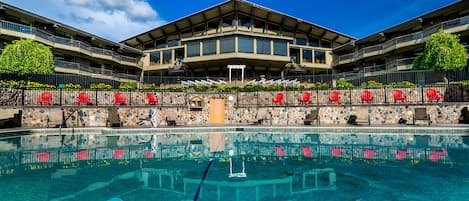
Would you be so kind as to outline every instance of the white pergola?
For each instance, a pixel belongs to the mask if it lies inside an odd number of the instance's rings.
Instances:
[[[241,76],[243,85],[244,83],[244,70],[246,66],[247,65],[227,65],[227,67],[229,70],[229,84],[231,84],[232,77],[231,75],[232,69],[241,69],[242,73]]]

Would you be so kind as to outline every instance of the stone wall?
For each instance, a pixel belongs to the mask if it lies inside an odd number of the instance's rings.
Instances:
[[[406,104],[355,104],[349,105],[345,104],[319,105],[300,105],[295,103],[301,93],[291,93],[286,96],[286,103],[293,103],[288,105],[271,105],[271,98],[275,96],[275,92],[261,92],[257,93],[228,93],[214,94],[190,93],[158,94],[167,105],[143,106],[119,106],[118,112],[122,123],[124,127],[150,127],[154,126],[152,122],[157,122],[157,126],[167,126],[166,117],[175,116],[178,124],[189,126],[208,126],[210,98],[225,98],[225,125],[247,125],[258,119],[259,110],[264,110],[266,115],[263,125],[303,125],[305,116],[312,110],[319,110],[320,125],[345,125],[347,117],[355,111],[361,109],[367,109],[371,125],[396,125],[398,121],[406,110]],[[66,127],[105,127],[108,119],[108,106],[99,106],[62,106],[64,110],[64,117],[67,118]],[[468,103],[433,103],[424,105],[414,104],[408,104],[409,110],[419,107],[426,107],[434,124],[453,124],[458,123],[458,118],[463,107],[469,107]],[[23,127],[47,127],[50,108],[62,108],[59,106],[46,106],[42,107],[24,107],[23,112]],[[326,92],[316,98],[313,94],[312,99],[327,99]],[[195,107],[190,100],[198,100],[202,104]],[[136,98],[142,96],[135,93]],[[345,90],[342,94],[347,95]]]

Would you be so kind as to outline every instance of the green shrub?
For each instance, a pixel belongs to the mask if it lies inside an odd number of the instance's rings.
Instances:
[[[312,84],[311,89],[325,89],[329,88],[329,85],[327,83],[317,82],[315,83],[313,83],[313,86]]]
[[[27,82],[24,86],[25,89],[56,89],[56,86],[47,84],[44,84],[36,82]]]
[[[385,86],[382,83],[374,81],[375,80],[370,80],[366,82],[362,82],[360,86],[364,88],[368,88],[366,87],[373,88],[377,88]]]
[[[81,89],[81,85],[79,84],[67,83],[65,86],[65,90],[70,90]]]
[[[398,83],[394,82],[389,84],[388,86],[389,86],[393,88],[411,88],[415,87],[415,84],[411,82],[407,81],[403,81],[401,82],[396,82]]]
[[[13,88],[19,88],[23,87],[24,83],[24,81],[20,80],[22,81],[6,80],[0,80],[0,88],[8,88],[12,89]]]
[[[355,86],[351,83],[342,78],[336,81],[336,87],[339,88],[345,89],[352,88]]]
[[[113,87],[111,85],[103,83],[97,83],[99,84],[93,83],[90,85],[90,89],[108,90],[111,90]]]
[[[121,82],[119,86],[119,89],[124,90],[130,90],[137,89],[138,85],[136,82]]]

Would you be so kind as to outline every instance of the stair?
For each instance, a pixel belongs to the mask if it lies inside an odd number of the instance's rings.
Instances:
[[[13,143],[11,143],[7,141],[0,141],[0,151],[2,152],[11,151],[15,151],[17,149],[17,145]]]
[[[21,126],[22,111],[19,109],[0,109],[0,128],[9,128]]]

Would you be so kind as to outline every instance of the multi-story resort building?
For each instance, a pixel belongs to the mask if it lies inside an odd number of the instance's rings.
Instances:
[[[422,52],[424,44],[430,35],[442,29],[446,32],[460,35],[461,42],[467,46],[469,39],[469,1],[459,1],[358,40],[350,36],[292,16],[244,0],[233,0],[224,2],[129,38],[119,43],[114,42],[4,3],[0,3],[0,39],[2,43],[21,38],[29,38],[52,47],[57,73],[71,73],[121,81],[138,80],[143,76],[181,75],[195,77],[207,76],[228,77],[228,65],[244,71],[232,71],[238,77],[257,78],[264,75],[275,77],[300,73],[309,75],[355,71],[371,72],[376,71],[395,71],[411,69],[413,58]]]
[[[97,78],[108,79],[120,81],[137,80],[142,70],[139,60],[142,55],[142,51],[119,43],[117,43],[58,22],[35,14],[5,3],[0,2],[0,18],[1,22],[0,31],[0,49],[3,49],[5,42],[25,38],[34,40],[50,47],[54,55],[55,67],[55,72],[60,73],[79,74]]]

